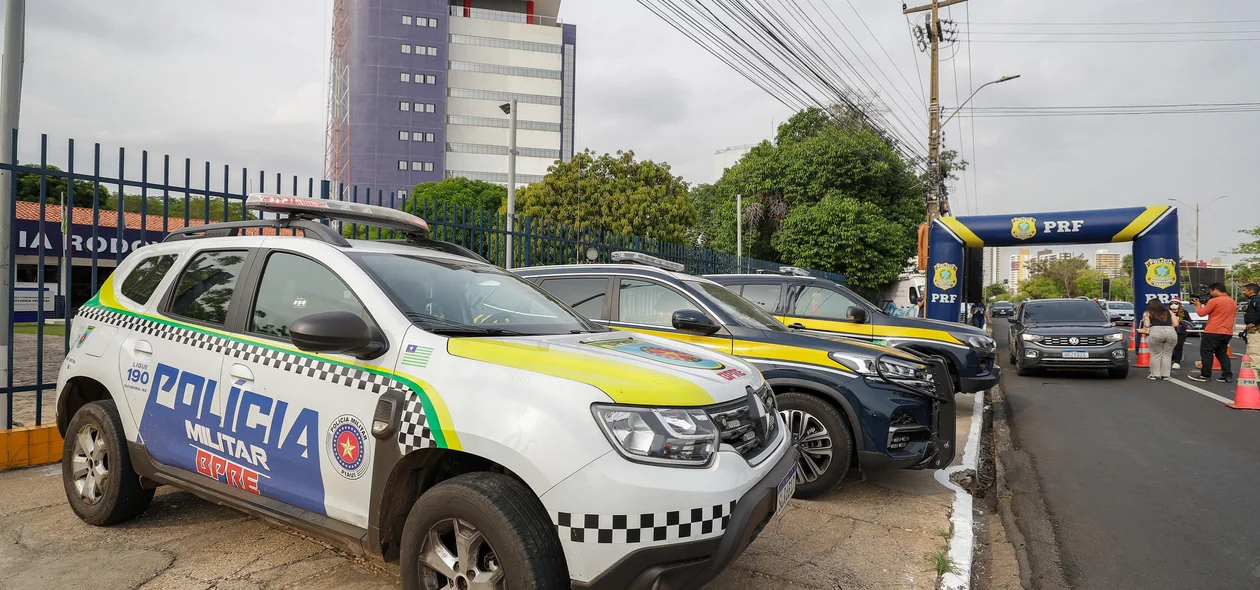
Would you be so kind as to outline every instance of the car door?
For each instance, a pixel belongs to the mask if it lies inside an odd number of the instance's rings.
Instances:
[[[577,276],[565,277],[543,277],[536,280],[541,288],[568,305],[584,317],[607,326],[610,316],[608,289],[611,279],[606,276]]]
[[[611,326],[617,329],[655,335],[699,345],[728,354],[732,352],[732,338],[728,330],[724,328],[711,335],[687,333],[674,329],[672,323],[673,312],[683,310],[694,310],[703,313],[718,326],[722,324],[697,301],[682,291],[666,284],[646,277],[613,276],[614,293],[610,304],[613,308]]]
[[[771,315],[780,315],[781,302],[784,286],[779,283],[767,282],[763,283],[747,283],[740,285],[732,285],[728,287],[745,299],[757,305]]]
[[[833,332],[865,339],[873,339],[872,318],[868,317],[865,322],[858,322],[848,314],[851,307],[866,309],[847,294],[837,289],[811,284],[795,284],[789,286],[784,309],[784,315],[777,318],[786,325],[799,324],[810,330]]]
[[[239,303],[238,282],[252,262],[252,251],[244,248],[193,250],[182,257],[185,261],[151,319],[138,317],[133,330],[123,343],[120,362],[129,365],[124,379],[137,386],[123,389],[133,398],[131,406],[139,410],[139,438],[155,461],[193,473],[199,472],[228,484],[232,475],[243,480],[242,465],[256,473],[259,459],[243,437],[233,437],[232,421],[222,408],[229,391],[220,380],[224,356],[222,335]],[[224,465],[230,458],[239,467],[230,474],[225,470],[213,476],[198,466],[209,464],[212,456]]]
[[[341,311],[356,314],[378,333],[385,334],[350,284],[363,289],[376,289],[372,281],[342,256],[318,257],[280,249],[261,252],[250,282],[239,329],[246,348],[234,352],[224,363],[223,380],[233,388],[228,403],[236,407],[236,437],[251,441],[265,452],[267,486],[258,485],[260,492],[275,499],[361,527],[367,526],[374,441],[369,430],[379,395],[372,375],[359,368],[391,371],[398,350],[366,362],[344,354],[302,352],[293,346],[288,329],[299,318],[319,313]]]

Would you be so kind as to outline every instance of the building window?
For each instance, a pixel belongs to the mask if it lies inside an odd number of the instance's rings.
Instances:
[[[434,113],[435,111],[435,105],[433,104],[428,104],[424,105],[426,106],[425,112],[428,113]]]
[[[435,142],[435,134],[433,133],[426,133],[425,136],[425,141],[428,142]]]
[[[438,19],[434,18],[430,18],[429,20],[428,18],[428,26],[431,28],[435,28],[439,26],[439,24]]]
[[[408,44],[403,44],[399,47],[401,48],[401,53],[406,54],[410,54],[412,49],[412,46]]]
[[[423,165],[424,171],[428,172],[432,172],[434,170],[434,166],[432,162],[424,162]]]
[[[406,170],[407,168],[407,162],[403,160],[399,160],[398,163],[398,169],[401,170]]]
[[[404,200],[408,197],[408,193],[407,190],[403,189],[399,189],[397,192],[397,197],[400,199]]]
[[[448,38],[450,43],[474,45],[480,46],[541,52],[560,54],[563,46],[556,44],[552,44],[512,40],[488,37],[450,34]]]
[[[409,111],[410,109],[411,103],[407,102],[400,102],[400,111]]]
[[[401,82],[410,82],[411,80],[411,76],[410,74],[406,72],[401,72],[400,77]]]
[[[408,132],[406,131],[399,131],[399,139],[404,141],[408,139]]]
[[[508,128],[508,118],[456,116],[447,116],[447,123],[453,125],[479,126],[485,127]],[[518,130],[529,130],[555,132],[561,132],[561,127],[559,123],[553,123],[537,121],[518,120]]]
[[[469,62],[457,61],[449,61],[449,69],[453,71],[464,71],[532,77],[561,80],[562,74],[561,70],[553,70]]]
[[[423,141],[423,132],[411,132],[410,137],[412,141]]]
[[[456,143],[446,143],[446,151],[456,153],[467,153],[497,155],[509,155],[507,146],[499,145]],[[551,149],[523,147],[517,147],[518,156],[528,157],[543,158],[554,160],[560,159],[561,155],[559,150]]]
[[[430,46],[426,48],[427,55],[432,56],[437,56],[437,47],[433,46]]]
[[[426,75],[425,78],[425,83],[428,84],[436,84],[436,77],[433,75]]]
[[[555,96],[481,90],[456,88],[448,88],[448,95],[457,98],[463,98],[502,101],[515,99],[523,103],[539,104],[557,106],[561,106],[561,97]]]
[[[411,171],[422,171],[424,162],[414,161],[411,164]]]
[[[412,23],[412,17],[408,15],[403,15],[402,18],[402,24],[407,25],[411,25]]]
[[[424,103],[416,103],[414,104],[415,112],[421,112],[423,111]]]

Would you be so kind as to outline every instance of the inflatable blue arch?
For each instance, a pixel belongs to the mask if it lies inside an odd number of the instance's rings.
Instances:
[[[995,215],[937,218],[930,230],[927,276],[927,317],[940,320],[959,321],[963,285],[963,266],[966,248],[1064,244],[1087,244],[1133,241],[1134,304],[1139,313],[1152,298],[1167,301],[1180,292],[1178,273],[1179,249],[1177,211],[1170,205],[1126,208],[1012,215]]]

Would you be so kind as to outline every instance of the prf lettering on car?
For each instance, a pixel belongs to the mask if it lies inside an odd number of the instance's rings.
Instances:
[[[312,409],[296,407],[244,388],[242,381],[235,384],[224,393],[215,379],[159,363],[154,370],[140,430],[141,435],[152,455],[159,462],[189,470],[244,490],[281,500],[324,515],[324,491],[320,468],[318,414]]]

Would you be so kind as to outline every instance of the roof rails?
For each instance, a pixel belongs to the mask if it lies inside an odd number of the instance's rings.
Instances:
[[[778,269],[781,274],[794,276],[805,277],[811,276],[807,271],[801,268],[793,266],[782,266]]]
[[[333,228],[311,220],[287,218],[216,223],[185,227],[169,231],[163,242],[169,242],[200,238],[238,236],[243,234],[242,230],[251,229],[281,229],[302,230],[304,235],[340,247],[349,247],[350,243]]]
[[[611,254],[611,258],[613,262],[641,264],[675,272],[685,272],[685,267],[683,264],[670,261],[638,252],[628,251],[616,251]]]

